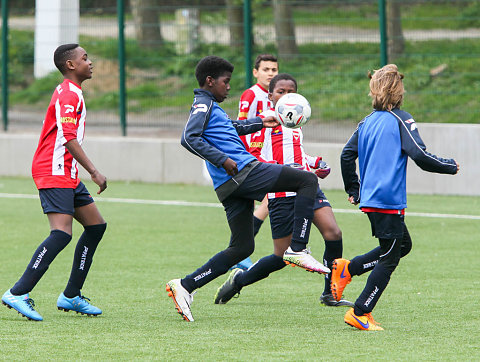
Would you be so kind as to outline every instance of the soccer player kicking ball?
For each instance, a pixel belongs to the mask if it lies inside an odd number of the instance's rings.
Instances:
[[[261,201],[268,192],[292,191],[297,193],[294,217],[291,252],[284,254],[283,259],[312,272],[330,272],[306,250],[313,215],[313,210],[318,183],[315,174],[276,164],[261,163],[245,149],[239,135],[256,132],[265,127],[276,127],[278,123],[273,116],[242,121],[232,121],[218,104],[225,100],[230,89],[230,81],[234,66],[224,59],[214,56],[206,56],[197,65],[195,73],[200,88],[194,90],[195,97],[181,140],[182,145],[194,154],[205,160],[217,195],[224,207],[231,232],[230,244],[227,249],[219,252],[197,270],[182,279],[173,279],[167,283],[166,290],[174,302],[177,310],[186,321],[194,321],[190,308],[194,291],[227,272],[229,268],[250,255],[254,251],[253,216],[254,200]]]
[[[215,304],[225,304],[232,298],[244,287],[265,278],[271,273],[281,269],[286,266],[283,260],[283,255],[290,245],[292,235],[295,193],[291,192],[286,192],[268,194],[268,205],[274,248],[273,254],[262,258],[246,271],[239,269],[234,269],[225,282],[217,291],[215,298]],[[321,178],[325,178],[331,170],[320,157],[313,157],[306,154],[303,147],[303,134],[301,128],[291,129],[280,125],[274,128],[265,128],[253,135],[250,152],[262,162],[275,162],[281,164],[296,166],[308,171],[313,171]],[[342,233],[337,224],[331,207],[323,192],[317,187],[313,222],[325,240],[324,264],[330,269],[334,259],[342,257]],[[297,82],[290,74],[280,73],[272,79],[269,86],[269,97],[272,101],[274,106],[280,98],[286,94],[297,92]],[[329,275],[326,271],[324,291],[320,298],[321,303],[328,306],[353,306],[353,303],[343,299],[336,301],[331,292]],[[266,116],[275,113],[272,108],[262,114]]]
[[[253,72],[253,76],[257,79],[257,83],[242,93],[239,103],[239,113],[237,119],[242,120],[251,119],[256,117],[263,112],[271,108],[272,103],[268,96],[268,89],[271,79],[278,74],[278,60],[274,55],[268,54],[261,54],[256,57]],[[255,210],[253,215],[254,219],[253,223],[254,227],[254,236],[256,236],[268,214],[268,200],[266,196]],[[231,267],[246,270],[253,264],[249,256],[246,259]],[[239,136],[250,153],[251,134]]]
[[[78,162],[90,173],[92,179],[99,187],[98,195],[107,188],[106,178],[95,167],[81,147],[84,137],[86,110],[81,87],[83,81],[92,78],[92,64],[85,50],[77,44],[66,44],[58,47],[54,53],[54,63],[64,77],[64,81],[56,87],[48,108],[37,149],[33,158],[32,173],[34,181],[38,189],[43,212],[47,215],[50,226],[50,235],[40,244],[22,276],[13,287],[5,292],[2,298],[3,304],[31,320],[40,321],[44,318],[34,309],[35,305],[29,294],[44,274],[56,256],[65,248],[72,238],[73,217],[85,228],[76,246],[70,277],[64,292],[60,294],[57,300],[58,310],[71,311],[88,315],[100,315],[102,311],[89,303],[89,299],[82,295],[81,291],[91,265],[94,253],[106,229],[106,223],[99,212],[90,194],[78,177]]]
[[[404,95],[403,75],[399,73],[396,65],[389,64],[370,75],[370,94],[374,110],[360,122],[357,129],[344,147],[341,157],[341,166],[345,189],[349,196],[348,200],[353,204],[360,204],[360,208],[369,218],[373,234],[379,241],[379,247],[350,261],[345,259],[336,259],[333,265],[331,284],[333,295],[338,301],[341,297],[344,289],[354,275],[359,275],[372,269],[365,287],[352,308],[345,314],[344,321],[350,325],[361,330],[383,330],[373,318],[371,313],[387,285],[393,272],[399,263],[401,257],[407,255],[411,248],[412,243],[404,221],[404,211],[407,206],[406,199],[406,170],[408,157],[412,158],[417,165],[425,171],[448,174],[456,174],[459,170],[459,164],[453,159],[443,159],[427,152],[414,120],[410,114],[400,109]],[[356,161],[358,157],[360,181],[356,172]]]

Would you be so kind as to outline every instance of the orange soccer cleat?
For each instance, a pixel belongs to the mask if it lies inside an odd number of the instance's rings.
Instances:
[[[380,331],[384,330],[374,319],[370,312],[361,316],[357,316],[354,312],[354,308],[350,308],[345,315],[344,319],[345,323],[349,324],[349,325],[361,330],[374,331]]]
[[[348,270],[348,266],[350,261],[346,259],[338,258],[340,259],[335,259],[332,265],[331,282],[331,289],[333,297],[338,301],[342,300],[342,295],[346,285],[350,283],[352,278]]]

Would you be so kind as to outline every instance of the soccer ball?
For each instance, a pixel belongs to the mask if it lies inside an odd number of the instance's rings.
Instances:
[[[297,93],[287,93],[278,100],[275,107],[275,115],[278,121],[284,126],[291,128],[298,128],[303,126],[307,123],[310,118],[311,114],[311,108],[309,103],[306,98],[301,95]]]

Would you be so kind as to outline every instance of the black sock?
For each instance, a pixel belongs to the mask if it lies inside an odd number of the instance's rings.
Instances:
[[[297,252],[305,249],[309,239],[310,230],[313,216],[313,209],[314,199],[312,198],[297,194],[295,199],[294,210],[294,221],[292,237],[291,248],[292,250]]]
[[[263,220],[260,219],[255,216],[253,216],[253,227],[254,235],[255,237],[258,233],[263,223]]]
[[[361,294],[356,301],[354,309],[356,315],[360,316],[366,313],[370,313],[374,308],[380,297],[388,284],[392,272],[387,269],[379,262],[374,268],[368,277],[366,285],[364,289]]]
[[[343,248],[342,239],[337,240],[325,240],[325,249],[324,253],[323,258],[324,265],[331,269],[332,269],[332,264],[335,259],[342,257]],[[331,294],[331,287],[330,283],[331,273],[325,275],[325,283],[324,290],[323,294]]]
[[[352,276],[356,275],[360,275],[364,273],[373,269],[378,262],[380,255],[380,247],[378,247],[365,254],[357,256],[351,260],[348,269]]]
[[[71,235],[60,230],[52,230],[47,238],[42,242],[33,255],[31,260],[22,276],[10,290],[13,295],[22,295],[30,292],[42,277],[55,257],[67,246],[71,239]]]
[[[235,282],[239,287],[243,287],[256,282],[267,277],[271,273],[281,269],[286,266],[285,262],[283,261],[283,257],[281,257],[271,254],[260,259],[255,263],[246,271],[239,273],[235,280]]]
[[[100,224],[96,225],[92,225],[84,227],[84,231],[79,239],[75,250],[72,268],[69,280],[63,294],[68,298],[72,298],[81,295],[80,291],[82,288],[93,260],[93,256],[100,241],[101,240],[106,229],[106,224]]]
[[[221,275],[225,274],[231,266],[236,263],[232,263],[231,259],[223,250],[212,257],[209,261],[199,268],[194,272],[188,275],[184,278],[181,281],[182,286],[190,293],[199,288],[205,285],[214,279]]]

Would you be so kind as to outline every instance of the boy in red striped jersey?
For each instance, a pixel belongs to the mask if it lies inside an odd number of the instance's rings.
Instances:
[[[244,287],[267,277],[270,273],[282,269],[286,265],[283,260],[284,253],[290,249],[295,196],[295,192],[268,193],[268,206],[274,246],[274,253],[262,258],[246,271],[236,269],[231,272],[226,282],[219,288],[215,297],[215,304],[225,304]],[[325,178],[330,170],[320,157],[313,157],[306,154],[303,147],[303,136],[301,128],[292,129],[280,125],[274,128],[263,129],[252,135],[250,151],[259,160],[263,162],[275,162],[314,172],[321,178]],[[336,222],[331,206],[322,191],[318,187],[314,209],[314,217],[313,222],[320,232],[325,242],[324,263],[329,269],[335,259],[342,255],[342,233]],[[274,114],[273,107],[284,94],[297,92],[297,81],[290,75],[282,72],[272,79],[269,86],[269,97],[272,101],[272,107],[261,115],[266,116]],[[329,274],[326,274],[323,294],[320,298],[321,303],[327,306],[352,306],[352,303],[344,299],[336,301],[331,292]]]
[[[66,44],[58,47],[54,53],[54,63],[64,77],[64,81],[56,87],[49,105],[32,165],[32,176],[38,189],[43,212],[47,215],[50,226],[50,234],[40,245],[35,252],[23,275],[12,288],[3,293],[2,301],[7,307],[15,309],[29,320],[42,321],[42,317],[34,308],[34,302],[28,295],[44,274],[55,257],[65,248],[72,238],[72,224],[74,218],[84,227],[84,231],[77,243],[70,278],[64,291],[57,299],[58,310],[71,311],[88,315],[98,315],[102,313],[100,309],[91,305],[81,293],[82,288],[92,262],[93,256],[106,228],[106,223],[96,206],[92,197],[78,177],[78,162],[90,173],[92,179],[99,187],[98,195],[107,188],[106,177],[100,173],[84,152],[81,146],[84,138],[86,111],[81,85],[86,80],[92,77],[92,64],[85,50],[77,44]]]
[[[278,60],[273,54],[259,54],[254,62],[253,76],[257,79],[257,83],[243,92],[239,102],[239,113],[237,119],[242,120],[253,118],[272,107],[273,103],[268,96],[268,89],[271,79],[278,74]],[[266,196],[255,210],[253,215],[254,219],[254,236],[256,236],[268,214],[268,200]],[[235,265],[232,269],[239,268],[246,270],[253,264],[249,257]],[[247,150],[250,151],[251,133],[240,137]]]

